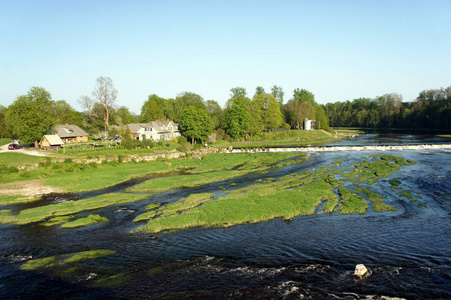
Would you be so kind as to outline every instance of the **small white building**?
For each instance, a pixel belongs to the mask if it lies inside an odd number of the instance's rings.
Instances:
[[[313,130],[315,125],[315,120],[310,120],[306,118],[304,120],[304,130]]]

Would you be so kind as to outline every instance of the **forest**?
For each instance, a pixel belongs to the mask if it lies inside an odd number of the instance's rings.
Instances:
[[[451,129],[451,86],[445,88],[425,90],[419,93],[418,97],[413,102],[403,102],[402,95],[394,93],[388,94],[374,98],[361,98],[350,101],[330,103],[323,106],[331,126],[336,127],[354,127],[394,129],[392,128],[431,130],[432,129]]]
[[[69,123],[76,125],[87,131],[92,139],[107,140],[116,135],[124,135],[124,125],[132,123],[146,123],[150,121],[168,119],[180,124],[180,129],[184,137],[193,143],[225,141],[241,141],[253,136],[276,130],[303,129],[304,118],[315,120],[315,129],[329,130],[329,127],[394,128],[425,129],[451,129],[451,87],[421,91],[413,102],[403,102],[402,95],[392,93],[372,98],[361,98],[350,101],[330,103],[323,105],[318,104],[313,93],[305,89],[296,88],[288,101],[284,103],[284,90],[275,84],[268,93],[259,85],[251,98],[244,87],[230,88],[230,98],[222,108],[216,100],[204,100],[200,95],[190,92],[182,92],[174,98],[166,99],[151,93],[143,103],[139,115],[132,113],[127,107],[118,104],[118,92],[115,88],[112,79],[108,77],[97,77],[91,96],[82,95],[78,100],[83,112],[76,111],[66,100],[53,100],[50,93],[42,87],[32,87],[27,94],[17,97],[9,107],[0,106],[0,137],[20,138],[22,143],[30,144],[41,139],[43,135],[52,133],[52,128],[56,125]]]

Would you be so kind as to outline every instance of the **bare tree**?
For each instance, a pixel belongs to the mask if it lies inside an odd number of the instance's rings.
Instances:
[[[80,97],[78,101],[82,106],[89,114],[98,118],[103,118],[105,123],[105,127],[109,129],[109,121],[110,109],[112,109],[117,100],[117,91],[114,86],[112,79],[109,77],[102,77],[104,76],[96,78],[96,85],[92,93],[93,98],[84,95]],[[95,112],[94,109],[96,103],[101,104],[104,109],[103,116]]]

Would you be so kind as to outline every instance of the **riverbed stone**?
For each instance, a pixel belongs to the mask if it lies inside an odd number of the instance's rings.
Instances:
[[[355,276],[362,277],[366,275],[367,273],[368,275],[368,270],[365,265],[361,264],[357,264],[359,265],[356,265],[354,274]]]

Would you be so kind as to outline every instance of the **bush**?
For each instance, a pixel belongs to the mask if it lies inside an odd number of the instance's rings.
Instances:
[[[178,136],[180,137],[177,137],[178,143],[181,144],[187,143],[187,141],[186,137],[182,136]]]
[[[0,174],[8,174],[15,173],[19,172],[19,169],[17,167],[13,166],[8,167],[8,166],[5,165],[1,165],[0,168]]]
[[[190,151],[191,149],[191,145],[188,143],[180,143],[177,149],[179,150],[177,151],[184,152],[185,152],[185,153]]]

